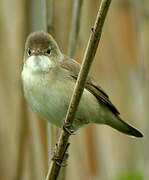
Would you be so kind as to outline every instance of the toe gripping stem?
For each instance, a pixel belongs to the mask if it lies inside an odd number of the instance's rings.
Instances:
[[[64,132],[65,131],[70,135],[75,135],[75,133],[73,132],[75,132],[72,128],[72,126],[68,123],[64,123],[63,128]]]
[[[54,162],[55,160],[56,165],[62,167],[66,167],[67,165],[67,161],[69,154],[67,152],[68,146],[69,148],[70,143],[68,143],[65,150],[64,157],[62,158],[58,157],[54,154],[53,158],[52,159]],[[56,145],[57,147],[57,144]]]
[[[54,162],[55,160],[55,162],[58,166],[65,167],[67,165],[66,161],[68,158],[68,153],[66,152],[70,144],[71,143],[68,143],[65,150],[64,157],[61,157],[61,158],[57,156],[56,155],[55,153],[52,159]],[[74,132],[75,132],[72,128],[72,126],[68,123],[64,123],[63,128],[63,130],[69,134],[70,135],[75,135]],[[56,145],[57,147],[57,144]]]

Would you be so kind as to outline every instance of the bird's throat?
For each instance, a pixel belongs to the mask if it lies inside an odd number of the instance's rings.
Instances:
[[[48,72],[50,68],[54,66],[54,64],[52,62],[49,57],[43,55],[41,56],[32,56],[27,59],[26,64],[26,69],[27,67],[30,71],[35,72]]]

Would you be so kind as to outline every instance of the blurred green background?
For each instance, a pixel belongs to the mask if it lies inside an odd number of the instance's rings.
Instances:
[[[82,129],[75,136],[71,137],[71,141],[68,164],[63,180],[149,180],[149,79],[149,0],[113,0],[103,29],[102,38],[93,65],[91,69],[91,73],[99,84],[109,95],[112,101],[120,111],[122,116],[126,121],[139,128],[144,134],[144,138],[140,139],[129,137],[114,130],[106,126],[89,126]],[[48,153],[48,147],[47,126],[44,120],[41,119],[30,110],[25,103],[22,91],[20,74],[22,67],[23,55],[25,39],[30,32],[43,29],[43,2],[39,0],[1,0],[0,5],[0,105],[0,180],[41,180],[45,179],[48,169],[48,154],[52,155],[52,152]],[[55,38],[63,53],[68,54],[69,33],[71,28],[71,24],[73,4],[73,0],[55,0],[54,20],[55,30]],[[79,40],[75,59],[80,63],[89,37],[91,27],[94,23],[99,6],[100,0],[84,0],[82,11]]]

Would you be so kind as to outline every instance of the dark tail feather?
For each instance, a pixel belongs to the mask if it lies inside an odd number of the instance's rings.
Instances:
[[[137,137],[143,137],[143,134],[139,131],[122,120],[119,116],[114,116],[117,118],[112,119],[105,124],[109,125],[115,129],[117,129],[117,130],[126,134],[131,135]]]

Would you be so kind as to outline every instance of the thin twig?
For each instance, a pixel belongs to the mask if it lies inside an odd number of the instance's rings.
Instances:
[[[55,0],[43,0],[43,9],[42,13],[43,11],[43,17],[42,15],[43,19],[43,29],[44,31],[50,33],[53,37],[54,35],[54,16],[55,12],[54,11],[55,7],[54,9],[55,5]]]
[[[136,4],[135,3],[137,12],[135,12],[136,14],[137,22],[138,28],[137,26],[138,32],[138,44],[137,42],[138,48],[138,66],[139,64],[138,71],[136,72],[140,72],[136,75],[138,75],[137,80],[139,85],[138,85],[140,92],[142,92],[141,96],[143,104],[142,102],[141,106],[142,106],[144,111],[142,120],[143,119],[145,121],[141,122],[143,121],[140,122],[140,126],[143,126],[145,135],[144,140],[142,145],[143,155],[145,158],[144,164],[146,168],[144,170],[144,179],[148,179],[149,175],[149,172],[147,167],[149,166],[149,160],[148,155],[149,143],[148,138],[149,140],[149,133],[148,128],[149,124],[148,120],[149,114],[148,108],[149,104],[148,98],[149,99],[149,74],[149,60],[148,62],[149,57],[149,53],[148,49],[149,39],[148,33],[149,29],[149,19],[148,12],[149,8],[148,4],[149,4],[147,0],[144,0],[140,2],[138,1]],[[135,87],[136,94],[138,91],[138,87],[137,89]]]
[[[23,94],[21,94],[21,108],[20,117],[21,115],[20,120],[21,118],[20,125],[20,129],[19,127],[20,132],[18,138],[19,136],[18,153],[18,159],[17,164],[16,175],[16,179],[20,180],[22,179],[23,171],[25,156],[25,148],[27,136],[28,124],[27,122],[28,116],[26,105],[24,101]]]
[[[19,114],[20,114],[19,120],[20,118],[19,125],[19,132],[18,139],[19,137],[18,148],[18,154],[16,168],[16,174],[15,179],[20,180],[21,180],[23,175],[24,169],[25,153],[25,149],[27,137],[28,129],[28,113],[25,101],[24,100],[23,90],[20,81],[20,92],[21,90],[20,100],[21,106],[20,105],[20,110]],[[29,31],[30,27],[30,21],[29,23],[30,15],[30,4],[29,0],[28,0],[26,1],[25,2],[25,7],[24,5],[25,11],[25,23],[24,34],[27,35]],[[24,37],[25,39],[25,36]],[[21,71],[21,68],[20,69]]]
[[[72,128],[73,119],[74,119],[77,108],[80,101],[81,96],[83,92],[87,77],[88,74],[95,55],[98,45],[101,35],[102,29],[105,19],[107,13],[111,2],[111,0],[102,0],[101,5],[98,12],[95,23],[94,28],[93,26],[92,30],[88,43],[84,56],[81,68],[76,84],[68,110],[65,121],[65,124],[69,124]],[[66,131],[63,128],[61,132],[61,133],[56,150],[55,155],[52,159],[56,159],[52,161],[49,177],[47,180],[56,180],[57,178],[61,167],[59,163],[62,163],[67,149],[68,147],[68,142],[70,134]]]
[[[43,29],[46,33],[47,31],[48,27],[47,29],[48,25],[47,27],[48,17],[47,4],[47,0],[43,0],[43,8],[42,12],[43,16],[42,15],[43,19]]]
[[[78,39],[80,27],[81,14],[82,8],[83,0],[74,0],[73,14],[71,28],[69,41],[68,54],[71,58],[74,58],[76,50]]]
[[[55,27],[54,21],[55,17],[54,13],[55,9],[55,0],[46,0],[47,17],[47,32],[51,34],[54,38],[55,37],[55,33],[54,29],[55,31],[54,25]],[[48,123],[47,126],[48,124],[48,136],[52,135],[51,136],[51,137],[48,138],[48,140],[51,139],[51,151],[54,146],[56,142],[56,138],[58,133],[58,128],[53,125]]]
[[[55,18],[55,0],[47,0],[47,32],[50,33],[54,38],[55,32],[54,33],[55,30],[55,26],[54,22]]]
[[[55,0],[43,0],[43,22],[44,30],[49,33],[54,37],[55,36],[54,27],[54,21],[55,15],[54,17],[55,4]],[[58,132],[58,128],[51,124],[47,123],[47,128],[48,144],[49,160],[49,166],[51,162],[50,154],[51,155],[54,148],[55,142],[56,144],[56,139]]]

